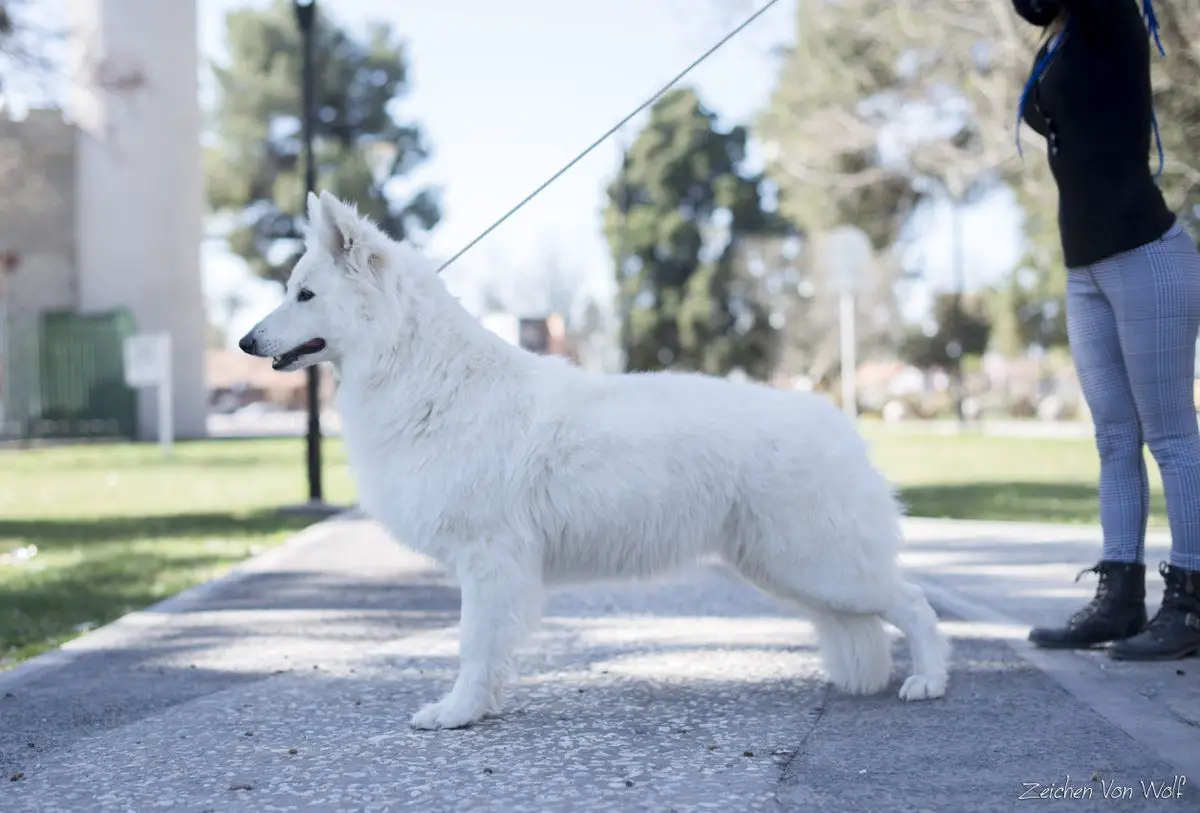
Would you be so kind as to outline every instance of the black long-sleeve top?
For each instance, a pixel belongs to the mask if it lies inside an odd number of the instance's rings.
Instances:
[[[1065,264],[1070,268],[1086,266],[1160,238],[1175,221],[1151,173],[1149,159],[1153,112],[1150,76],[1150,42],[1144,20],[1133,0],[1063,0],[1072,18],[1066,35],[1041,78],[1032,89],[1021,112],[1025,121],[1047,140],[1050,167],[1059,189],[1059,224]],[[1035,63],[1047,52],[1049,41],[1038,53]]]

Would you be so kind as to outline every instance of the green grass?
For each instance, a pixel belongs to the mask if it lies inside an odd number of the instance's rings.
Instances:
[[[156,445],[88,446],[0,452],[0,555],[20,546],[37,545],[38,555],[24,565],[0,565],[0,669],[69,640],[86,627],[100,625],[215,576],[257,551],[279,543],[309,521],[279,516],[277,507],[302,501],[307,496],[301,440],[199,442],[180,444],[171,460],[163,460]],[[913,516],[1091,523],[1097,522],[1096,487],[1098,464],[1092,441],[992,438],[889,431],[877,424],[864,425],[877,463],[897,484]],[[354,499],[340,442],[332,438],[325,443],[326,499],[345,505]],[[1151,463],[1152,525],[1166,524],[1157,468]]]
[[[927,517],[1098,524],[1097,488],[1100,467],[1094,444],[1090,439],[1045,439],[986,437],[978,435],[941,436],[928,433],[890,431],[879,425],[866,424],[863,431],[872,445],[875,462],[898,485],[911,515]],[[1147,467],[1151,490],[1151,526],[1160,527],[1166,524],[1165,506],[1158,468],[1147,454]]]
[[[277,507],[303,502],[307,496],[302,440],[216,441],[178,444],[171,460],[164,460],[155,445],[101,445],[0,452],[0,554],[32,543],[39,553],[24,565],[0,565],[0,669],[72,639],[85,629],[102,624],[216,576],[238,561],[280,542],[312,520],[278,515]],[[354,498],[339,442],[325,441],[325,496],[330,503],[349,504]]]

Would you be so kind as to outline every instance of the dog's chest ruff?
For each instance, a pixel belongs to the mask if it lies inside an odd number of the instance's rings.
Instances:
[[[488,506],[480,497],[479,478],[469,470],[470,451],[465,444],[442,444],[429,439],[417,440],[401,437],[391,437],[350,420],[343,423],[348,460],[362,509],[387,529],[401,544],[447,563],[462,546],[481,536],[485,531],[479,518],[486,513]]]
[[[420,549],[425,548],[424,541],[436,535],[438,526],[447,512],[445,502],[445,484],[435,471],[429,471],[410,455],[406,455],[401,451],[366,443],[355,449],[358,444],[348,443],[348,456],[362,508],[372,517],[383,524],[404,543]]]

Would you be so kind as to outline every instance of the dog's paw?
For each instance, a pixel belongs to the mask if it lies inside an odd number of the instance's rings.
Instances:
[[[940,698],[945,694],[947,682],[946,676],[930,676],[915,674],[908,677],[904,682],[899,692],[899,696],[902,700],[909,701]]]
[[[489,699],[484,712],[484,717],[496,717],[501,715],[504,703],[504,698],[494,693]]]
[[[424,730],[456,729],[465,727],[480,720],[484,715],[482,710],[477,710],[467,705],[451,702],[447,698],[440,701],[428,704],[415,713],[409,722],[413,728]]]

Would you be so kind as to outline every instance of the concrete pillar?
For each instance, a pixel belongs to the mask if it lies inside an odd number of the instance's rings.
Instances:
[[[200,248],[203,226],[203,179],[198,92],[198,41],[196,0],[72,0],[72,77],[70,113],[78,127],[76,220],[79,306],[84,313],[128,306],[140,332],[170,331],[173,345],[175,430],[180,438],[205,436],[206,398],[204,363],[206,327],[200,271]],[[144,393],[139,404],[141,437],[150,438],[157,432],[153,394]]]

